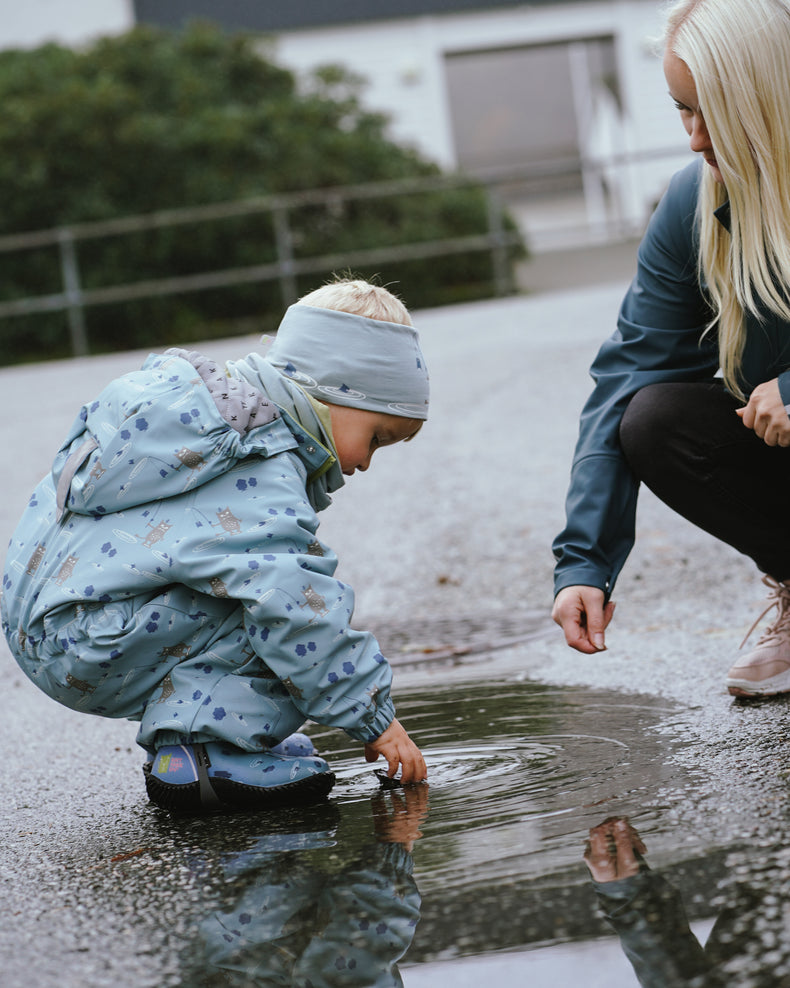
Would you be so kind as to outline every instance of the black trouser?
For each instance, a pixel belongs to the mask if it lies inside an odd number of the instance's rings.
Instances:
[[[745,426],[734,410],[742,405],[717,381],[700,383],[670,383],[649,385],[637,393],[629,404],[620,427],[620,440],[627,460],[636,477],[669,506],[697,526],[752,558],[761,571],[781,581],[790,577],[790,448],[770,447]]]

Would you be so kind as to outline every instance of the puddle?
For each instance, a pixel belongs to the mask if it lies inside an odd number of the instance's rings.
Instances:
[[[174,821],[141,801],[131,816],[112,806],[98,807],[92,828],[50,821],[38,838],[47,849],[24,868],[32,902],[29,908],[17,898],[1,936],[5,985],[168,986],[405,986],[411,988],[476,985],[484,979],[502,988],[512,985],[637,985],[629,950],[646,985],[780,985],[786,937],[780,888],[790,884],[790,852],[766,838],[756,865],[752,850],[738,847],[726,820],[696,813],[706,778],[683,764],[683,747],[668,728],[677,710],[664,701],[586,689],[545,687],[524,682],[446,682],[438,669],[421,690],[399,695],[399,715],[422,748],[430,771],[429,785],[385,790],[344,734],[316,728],[310,733],[337,773],[338,783],[327,805],[296,811]],[[583,857],[589,831],[611,817],[627,817],[646,846],[650,868],[628,904],[628,929],[621,944],[605,921]],[[773,942],[773,956],[748,945]],[[767,962],[774,980],[759,980]]]
[[[665,740],[648,734],[670,708],[652,698],[638,699],[598,694],[590,690],[557,689],[517,683],[474,684],[463,687],[442,685],[428,697],[401,696],[398,709],[421,746],[429,768],[430,827],[420,846],[420,859],[430,857],[430,865],[422,870],[422,888],[469,887],[511,877],[525,878],[577,863],[587,830],[616,805],[639,819],[648,831],[656,829],[656,806],[666,806],[668,770],[658,756],[667,748]],[[336,798],[344,802],[371,795],[371,772],[335,732],[316,732],[312,735],[339,775]],[[674,768],[672,789],[683,788],[678,768]],[[602,725],[614,729],[612,737],[601,733]]]

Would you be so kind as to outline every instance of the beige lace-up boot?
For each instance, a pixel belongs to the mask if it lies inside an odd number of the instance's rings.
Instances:
[[[752,626],[741,644],[741,648],[760,620],[773,608],[778,610],[773,621],[760,638],[753,650],[735,663],[729,671],[726,682],[729,693],[737,697],[758,698],[790,692],[790,580],[781,583],[766,575],[762,580],[769,588],[769,604]]]

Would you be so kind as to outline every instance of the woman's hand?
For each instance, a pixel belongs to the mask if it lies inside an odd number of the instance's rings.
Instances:
[[[581,652],[589,654],[604,650],[606,646],[604,633],[613,616],[615,605],[612,601],[604,604],[605,596],[603,591],[597,588],[588,586],[570,586],[562,589],[555,599],[552,615],[554,621],[562,627],[568,645]]]
[[[405,783],[424,781],[427,777],[427,769],[422,754],[396,718],[378,739],[365,744],[365,760],[372,763],[381,755],[388,761],[388,777],[393,778],[401,765],[401,781]]]
[[[639,872],[641,865],[641,856],[646,853],[646,848],[638,833],[630,824],[627,818],[612,817],[590,830],[584,860],[594,880],[600,883],[614,881],[633,876]]]
[[[790,447],[790,417],[783,403],[779,389],[778,378],[757,386],[752,393],[745,407],[736,411],[747,428],[752,429],[768,446]]]

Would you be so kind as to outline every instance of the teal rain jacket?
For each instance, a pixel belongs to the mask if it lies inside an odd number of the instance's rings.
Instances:
[[[627,466],[619,444],[619,426],[627,404],[636,392],[652,383],[705,381],[715,376],[719,366],[716,334],[703,332],[713,316],[699,284],[697,269],[699,243],[695,221],[702,161],[695,161],[675,175],[649,223],[638,253],[638,271],[621,305],[616,332],[601,346],[590,372],[596,385],[583,410],[566,503],[567,525],[554,541],[556,593],[567,586],[584,585],[600,588],[609,595],[634,543],[638,484]],[[760,321],[749,318],[740,385],[747,396],[757,385],[778,377],[783,403],[790,404],[790,325],[768,311]],[[719,221],[728,226],[729,208],[727,203],[716,211]]]

